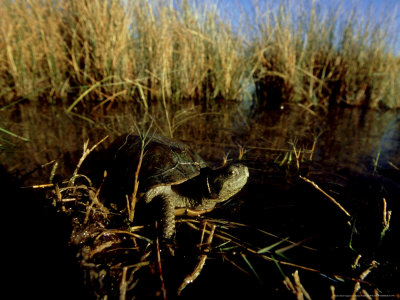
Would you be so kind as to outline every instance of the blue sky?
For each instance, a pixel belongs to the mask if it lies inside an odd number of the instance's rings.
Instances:
[[[321,6],[321,8],[328,8],[332,6],[335,6],[339,3],[341,3],[350,10],[354,7],[360,14],[367,15],[374,15],[378,19],[383,14],[390,15],[394,13],[397,15],[396,20],[397,24],[400,24],[399,15],[400,0],[349,0],[345,1],[335,0],[315,0],[316,4]],[[284,2],[285,0],[256,0],[257,1],[249,0],[220,0],[216,1],[208,1],[212,3],[218,3],[220,8],[228,7],[228,10],[232,10],[239,9],[239,5],[247,11],[251,13],[254,9],[254,5],[262,6],[266,4]],[[287,2],[297,5],[304,5],[311,6],[313,0],[286,0]],[[208,2],[206,1],[199,1],[199,3],[204,2]]]
[[[335,0],[315,0],[317,4],[323,7],[329,7],[330,5],[334,5],[340,2],[342,2],[344,6],[351,8],[354,6],[362,12],[366,13],[372,8],[377,15],[383,12],[391,13],[397,5],[397,9],[400,4],[400,0],[349,0],[345,1]],[[282,1],[270,0],[257,1],[249,0],[220,0],[218,1],[209,1],[214,3],[216,2],[222,4],[222,7],[226,5],[234,8],[235,4],[239,3],[242,7],[248,8],[252,7],[257,2],[260,4],[275,2],[280,2]],[[312,0],[306,0],[290,1],[289,2],[300,4],[310,5],[312,2]]]
[[[399,52],[400,46],[400,42],[397,36],[400,31],[400,0],[315,0],[315,3],[319,6],[322,12],[335,10],[339,3],[342,5],[343,17],[346,18],[345,14],[355,11],[357,15],[357,20],[362,20],[370,22],[373,24],[383,24],[383,26],[390,24],[391,33],[397,41],[395,48],[395,52]],[[278,6],[273,3],[288,3],[294,6],[311,7],[313,0],[220,0],[216,1],[208,0],[197,0],[198,3],[207,3],[217,4],[222,14],[227,16],[232,19],[234,25],[238,25],[239,21],[239,16],[245,11],[250,20],[254,17],[255,5],[263,12],[265,9]]]

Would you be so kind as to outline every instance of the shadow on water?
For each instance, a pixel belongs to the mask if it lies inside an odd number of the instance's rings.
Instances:
[[[329,113],[315,113],[303,107],[297,106],[278,110],[254,113],[249,117],[242,111],[232,113],[226,124],[223,117],[217,120],[214,115],[193,117],[175,132],[175,136],[187,142],[214,166],[220,164],[222,154],[230,153],[228,158],[237,158],[241,150],[246,149],[243,159],[250,171],[250,181],[239,194],[206,216],[190,220],[180,219],[177,225],[176,255],[163,260],[163,272],[169,298],[188,272],[192,271],[202,254],[207,253],[207,262],[199,277],[182,291],[182,297],[193,298],[215,297],[260,296],[289,297],[299,284],[291,292],[282,282],[286,276],[294,283],[293,273],[298,269],[301,283],[314,299],[330,297],[333,286],[337,295],[352,295],[357,281],[361,282],[360,296],[363,289],[371,295],[399,295],[400,267],[398,238],[400,234],[399,214],[400,210],[400,116],[398,112],[345,108]],[[83,251],[84,247],[59,251],[52,248],[67,244],[64,237],[71,233],[50,210],[35,206],[29,199],[41,199],[18,189],[10,189],[10,176],[4,171],[2,182],[14,199],[24,199],[14,203],[8,211],[13,211],[41,235],[30,235],[29,245],[36,244],[35,250],[20,254],[24,259],[15,271],[27,267],[37,269],[43,265],[35,259],[55,261],[60,257],[60,264],[56,263],[57,270],[70,270],[71,251]],[[133,256],[142,261],[148,251],[154,255],[154,243],[138,258],[137,245],[128,244],[128,240],[111,234],[107,243],[116,243],[116,247],[106,255],[99,248],[91,248],[96,260],[86,264],[92,266],[89,273],[98,279],[97,295],[107,288],[106,294],[117,296],[120,287],[121,273],[108,277],[104,273],[108,266],[115,264],[110,274],[125,264],[131,268],[138,265]],[[157,266],[146,271],[129,271],[126,275],[132,279],[132,295],[161,297]],[[217,224],[215,236],[210,248],[205,249],[199,243],[204,234],[201,229],[205,224]],[[65,271],[63,279],[50,281],[54,289],[64,290],[67,285],[81,287],[79,282],[71,282],[70,271]],[[120,127],[114,131],[121,132],[128,122],[119,117]],[[15,224],[16,232],[25,232],[26,226]],[[51,262],[46,276],[56,273]],[[20,241],[14,248],[25,249],[26,243]],[[149,286],[159,292],[149,293]],[[38,280],[34,280],[32,286],[38,286]],[[47,236],[58,236],[54,241]],[[89,241],[94,245],[98,240]]]

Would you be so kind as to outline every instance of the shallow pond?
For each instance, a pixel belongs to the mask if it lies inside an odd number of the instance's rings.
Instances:
[[[145,297],[162,297],[165,292],[172,299],[188,274],[194,274],[203,257],[205,263],[191,283],[181,290],[181,296],[190,298],[248,296],[264,295],[278,297],[309,293],[312,298],[368,293],[383,295],[399,295],[400,266],[398,238],[399,234],[400,190],[400,114],[395,111],[382,111],[345,108],[329,113],[316,113],[304,107],[296,106],[280,110],[260,112],[241,110],[228,113],[183,115],[184,124],[177,118],[174,136],[182,139],[196,150],[212,165],[220,165],[224,156],[227,160],[241,158],[250,169],[250,181],[238,195],[212,212],[200,218],[179,218],[173,257],[162,247],[161,257],[157,257],[158,247],[156,243],[124,233],[107,231],[100,226],[85,227],[75,221],[72,246],[68,246],[72,221],[62,213],[54,214],[53,209],[43,204],[42,196],[15,189],[7,172],[2,175],[4,195],[17,200],[12,202],[8,211],[15,213],[14,226],[18,235],[28,229],[22,224],[29,224],[31,229],[25,238],[19,237],[13,249],[26,249],[26,245],[36,245],[32,251],[19,251],[16,260],[23,258],[12,271],[26,275],[28,269],[44,270],[49,284],[40,285],[41,279],[31,279],[30,285],[37,291],[45,290],[50,297],[65,289],[66,296],[87,294],[80,278],[84,277],[95,295],[115,297],[123,290],[127,299],[133,295]],[[51,159],[64,149],[60,143],[53,143],[45,150],[43,140],[48,141],[53,137],[61,136],[63,145],[78,136],[102,136],[101,132],[121,131],[128,122],[119,117],[112,119],[106,117],[102,126],[89,125],[82,130],[82,124],[74,121],[74,134],[53,124],[36,145]],[[60,282],[50,274],[59,274],[63,278]],[[20,153],[21,162],[30,159]]]
[[[236,124],[236,142],[247,147],[244,159],[250,169],[250,180],[245,190],[237,198],[226,204],[226,209],[217,216],[248,225],[253,228],[237,235],[257,250],[279,243],[268,252],[271,259],[282,260],[296,265],[276,267],[273,263],[266,267],[265,257],[240,257],[244,252],[236,251],[236,262],[254,276],[254,282],[261,283],[252,291],[278,296],[286,288],[272,283],[283,279],[282,275],[291,277],[294,270],[298,270],[305,289],[315,298],[366,293],[386,295],[399,295],[398,283],[400,279],[398,252],[400,248],[396,241],[400,233],[399,220],[396,213],[400,208],[400,147],[400,114],[395,111],[381,111],[344,108],[330,114],[316,114],[304,108],[288,109],[252,114],[250,119],[241,118]],[[279,239],[261,237],[255,232],[254,228],[276,235]],[[355,292],[355,282],[363,280],[360,290]],[[237,292],[243,290],[239,279]],[[232,155],[238,155],[232,147]],[[365,277],[359,277],[364,272]]]

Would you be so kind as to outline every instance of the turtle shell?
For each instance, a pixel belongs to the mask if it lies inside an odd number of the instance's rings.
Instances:
[[[185,144],[159,135],[150,135],[145,141],[144,154],[139,172],[139,191],[144,192],[153,187],[164,185],[172,185],[179,184],[200,174],[200,168],[208,167],[202,158]],[[109,151],[110,164],[108,170],[108,175],[114,184],[122,189],[124,193],[128,193],[132,191],[135,178],[135,174],[138,167],[142,144],[142,140],[138,135],[130,134],[126,134],[117,138],[110,146]]]

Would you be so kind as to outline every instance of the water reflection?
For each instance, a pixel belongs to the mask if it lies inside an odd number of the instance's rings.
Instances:
[[[378,166],[387,167],[389,162],[396,165],[399,161],[400,145],[399,141],[400,127],[400,115],[397,111],[389,110],[385,111],[373,110],[366,110],[351,108],[343,108],[328,113],[318,114],[299,106],[292,106],[282,110],[266,111],[252,116],[248,132],[249,148],[254,150],[249,152],[250,160],[257,160],[264,159],[266,150],[292,150],[294,141],[299,149],[310,150],[315,140],[316,144],[313,160],[320,163],[331,165],[357,165],[372,168],[374,160],[378,160]]]
[[[268,230],[279,236],[289,236],[295,240],[311,239],[306,244],[319,250],[312,258],[300,259],[296,262],[314,266],[318,269],[325,269],[332,273],[348,271],[355,255],[359,253],[366,257],[371,257],[380,262],[387,262],[387,268],[377,271],[377,278],[390,277],[400,279],[398,255],[399,247],[397,242],[400,226],[398,218],[393,217],[390,223],[390,230],[382,239],[383,215],[393,210],[393,216],[399,212],[400,172],[396,168],[400,167],[400,113],[392,110],[364,110],[352,108],[343,108],[327,113],[317,113],[300,106],[288,106],[284,110],[266,111],[253,114],[249,120],[247,162],[251,170],[249,183],[244,200],[236,201],[238,219],[244,223]],[[377,286],[392,292],[393,286],[384,280],[374,279]],[[299,178],[299,174],[315,183],[324,193]],[[328,195],[349,212],[350,217],[329,200]],[[295,151],[302,151],[300,158],[299,169],[296,168]],[[311,162],[308,158],[315,141],[315,146]],[[285,153],[291,153],[292,161],[286,158]]]

